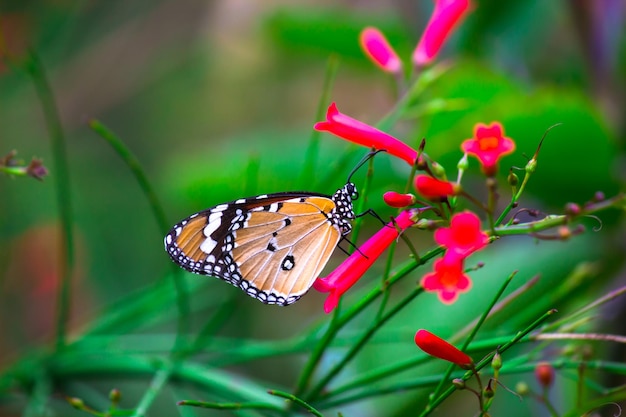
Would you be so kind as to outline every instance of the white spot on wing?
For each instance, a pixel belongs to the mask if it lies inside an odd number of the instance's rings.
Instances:
[[[204,240],[200,246],[200,248],[203,252],[208,254],[212,252],[215,248],[217,246],[217,242],[210,238],[208,238]]]

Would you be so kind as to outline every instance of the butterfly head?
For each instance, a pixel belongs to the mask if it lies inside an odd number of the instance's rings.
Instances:
[[[354,211],[352,202],[358,198],[358,192],[354,183],[348,182],[345,186],[337,190],[333,196],[332,199],[336,206],[329,215],[334,217],[341,231],[342,235],[346,235],[351,232],[352,228],[350,221],[356,218]]]

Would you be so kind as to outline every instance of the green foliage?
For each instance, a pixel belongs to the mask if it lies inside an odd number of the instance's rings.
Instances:
[[[229,14],[227,5],[165,2],[13,3],[0,9],[0,108],[0,158],[15,149],[27,161],[40,156],[50,173],[42,183],[27,179],[27,167],[7,158],[0,167],[0,414],[129,416],[200,415],[284,416],[291,415],[476,415],[478,402],[469,390],[478,388],[474,373],[449,366],[420,352],[411,341],[417,328],[427,328],[460,347],[473,357],[485,385],[494,374],[490,361],[497,348],[503,360],[494,397],[482,405],[494,415],[540,415],[548,405],[563,415],[582,415],[611,401],[624,403],[626,392],[609,377],[622,378],[626,368],[609,347],[625,343],[620,319],[606,320],[605,305],[622,312],[625,287],[618,287],[623,263],[623,182],[619,169],[624,150],[623,103],[604,93],[624,87],[585,71],[605,64],[616,78],[622,70],[616,62],[588,62],[574,52],[584,27],[563,31],[565,17],[578,6],[564,2],[476,0],[475,10],[447,45],[438,63],[391,89],[361,51],[357,38],[363,26],[378,26],[406,63],[432,7],[429,3],[398,11],[387,5],[368,10],[320,6],[273,8],[260,2],[256,11]],[[311,134],[316,108],[325,109],[329,101],[338,101],[345,112],[380,128],[416,148],[425,137],[427,156],[443,166],[449,180],[456,180],[461,141],[471,137],[474,124],[500,121],[518,149],[500,162],[497,208],[492,215],[511,209],[501,224],[482,223],[496,241],[466,261],[474,288],[452,305],[444,305],[418,284],[444,250],[433,242],[431,230],[408,229],[399,240],[344,297],[335,313],[322,314],[323,295],[312,290],[293,307],[265,306],[215,278],[188,275],[168,261],[161,239],[172,221],[219,203],[262,193],[301,190],[330,194],[339,187],[366,150],[328,135]],[[382,203],[384,191],[411,191],[411,168],[383,153],[353,177],[365,195],[358,201],[386,219],[398,212]],[[463,178],[463,188],[482,202],[492,196],[474,158]],[[523,170],[516,171],[523,191],[517,207],[509,203],[515,194],[505,180],[511,166],[522,168],[535,155],[538,166],[526,185]],[[546,360],[556,369],[556,381],[547,398],[532,376],[535,365]],[[367,216],[356,220],[359,244],[381,226]],[[518,210],[537,209],[543,221],[520,213],[521,225],[508,223]],[[523,403],[506,391],[522,381],[528,384]],[[585,215],[560,215],[569,201],[577,202]],[[481,210],[458,195],[450,199],[459,209]],[[448,381],[461,378],[469,389],[458,393]],[[345,259],[339,250],[330,267]],[[604,192],[608,199],[592,199],[596,191]],[[431,203],[449,216],[449,207]],[[463,58],[445,59],[462,50]]]

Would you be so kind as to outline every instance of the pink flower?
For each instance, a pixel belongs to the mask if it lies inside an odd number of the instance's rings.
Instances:
[[[360,44],[366,55],[378,66],[384,71],[387,72],[397,74],[402,71],[402,64],[396,53],[390,45],[382,33],[377,28],[371,27],[367,27],[360,33]]]
[[[430,200],[437,200],[448,196],[457,194],[460,190],[460,186],[459,185],[446,181],[442,181],[427,175],[419,175],[416,176],[414,185],[419,194]]]
[[[416,212],[413,210],[405,210],[396,217],[394,221],[389,223],[370,238],[340,265],[325,278],[318,278],[315,282],[313,286],[317,291],[330,293],[325,302],[323,310],[327,313],[331,312],[338,304],[340,297],[353,285],[358,281],[384,251],[399,235],[399,230],[404,231],[415,223],[414,216]]]
[[[421,281],[421,285],[426,291],[433,292],[437,292],[441,302],[445,304],[453,304],[457,299],[459,294],[470,290],[472,284],[470,278],[463,273],[463,258],[445,256],[434,262],[434,272],[429,273],[424,276]]]
[[[472,253],[485,247],[489,243],[489,238],[487,234],[481,231],[481,225],[480,220],[476,214],[468,211],[456,214],[452,217],[449,228],[440,228],[435,231],[434,238],[437,243],[447,248],[446,256],[449,257],[465,258]]]
[[[384,193],[383,198],[384,202],[391,207],[398,208],[403,208],[415,204],[416,200],[415,196],[412,194],[401,194],[394,191],[391,191]]]
[[[473,361],[470,356],[456,348],[451,344],[437,336],[423,329],[419,329],[415,335],[415,343],[421,350],[430,355],[450,362],[458,365],[466,369],[472,367]]]
[[[364,123],[339,112],[334,102],[329,107],[326,115],[327,121],[317,122],[314,127],[317,131],[326,131],[331,133],[344,139],[360,145],[379,150],[384,150],[392,155],[402,159],[412,166],[414,164],[418,154],[417,151],[392,136]]]
[[[470,0],[435,0],[435,7],[430,19],[420,41],[413,53],[413,61],[416,66],[422,66],[431,62],[436,56],[447,38],[455,27],[468,11],[471,5]]]
[[[515,144],[512,139],[503,136],[503,129],[501,124],[497,122],[493,122],[490,126],[478,123],[474,128],[474,138],[465,140],[461,145],[461,150],[478,158],[482,166],[483,172],[488,176],[494,176],[498,168],[498,161],[502,156],[510,153],[515,150]]]

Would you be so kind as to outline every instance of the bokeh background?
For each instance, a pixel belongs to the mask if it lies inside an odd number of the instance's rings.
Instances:
[[[22,158],[42,157],[51,174],[44,182],[0,176],[0,367],[7,367],[50,342],[54,331],[59,225],[50,142],[35,88],[19,64],[32,48],[41,58],[52,86],[66,136],[77,260],[74,275],[71,327],[76,338],[106,311],[167,279],[171,264],[161,245],[163,233],[131,172],[106,142],[87,126],[95,118],[113,130],[139,159],[164,206],[171,223],[214,204],[253,194],[301,189],[330,194],[340,186],[363,153],[336,138],[323,135],[313,175],[301,176],[330,58],[340,63],[330,96],[344,113],[373,124],[388,112],[397,98],[396,86],[364,57],[357,42],[359,31],[367,25],[380,28],[407,63],[432,10],[431,1],[246,1],[152,0],[118,1],[4,1],[0,6],[0,30],[16,67],[0,64],[0,156],[16,148]],[[548,134],[522,206],[559,213],[567,201],[587,202],[597,190],[612,195],[622,189],[626,175],[625,149],[626,3],[622,0],[481,0],[446,46],[438,60],[450,62],[450,68],[417,98],[411,118],[401,122],[392,133],[414,146],[426,137],[428,151],[454,179],[461,141],[471,136],[474,123],[500,121],[518,146],[518,153],[505,159],[501,170],[524,165],[548,127],[562,123]],[[447,333],[477,315],[497,280],[520,268],[521,282],[542,271],[546,284],[530,296],[537,309],[578,307],[626,282],[623,267],[625,245],[623,220],[617,212],[602,213],[603,231],[592,233],[597,222],[587,221],[587,232],[569,242],[532,242],[531,238],[512,239],[488,250],[482,259],[489,266],[475,274],[475,290],[460,304],[442,308],[433,297],[410,309],[342,379],[384,361],[383,354],[413,355],[411,335],[420,326]],[[185,276],[192,287],[199,279],[212,281],[192,288],[191,332],[201,330],[223,300],[233,304],[233,315],[220,326],[221,349],[229,350],[228,338],[288,339],[311,324],[325,320],[321,307],[325,295],[313,292],[289,309],[266,307],[225,284],[203,277]],[[176,312],[172,298],[159,307],[163,316],[114,331],[115,349],[165,353],[172,346]],[[124,386],[129,408],[145,389],[145,380],[96,379],[65,381],[51,402],[51,413],[72,413],[61,395],[80,395],[98,403],[113,386]],[[294,383],[304,357],[278,357],[235,367],[235,372],[286,386]],[[403,186],[409,171],[385,155],[377,158],[373,189],[367,203],[385,218],[394,213],[382,204],[382,191]],[[351,415],[413,415],[411,392],[399,403],[390,399],[354,404]],[[594,328],[624,335],[624,300],[612,303],[595,322]],[[29,399],[21,392],[15,398],[4,392],[0,398],[0,413],[19,413]],[[467,187],[480,194],[483,180],[473,160],[474,175],[466,177]],[[624,359],[623,348],[601,345],[597,354]],[[176,394],[150,415],[173,415]],[[516,328],[516,316],[506,316],[492,327]],[[568,290],[539,297],[556,283],[567,282]],[[415,233],[417,248],[433,246],[429,236]],[[518,411],[520,416],[544,411],[526,403]],[[361,236],[378,227],[372,220]],[[409,288],[421,277],[422,270],[405,287]]]

